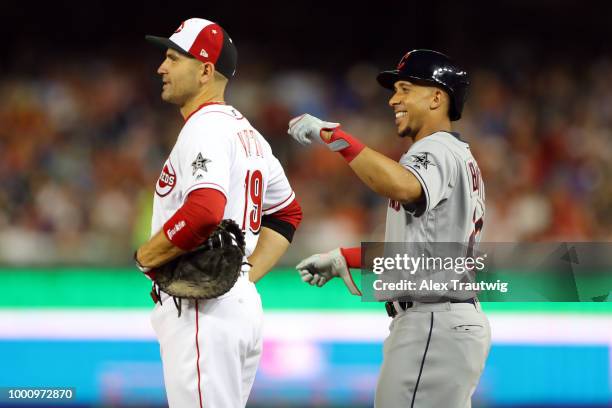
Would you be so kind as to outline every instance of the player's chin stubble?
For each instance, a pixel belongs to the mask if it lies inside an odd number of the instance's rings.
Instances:
[[[404,128],[398,127],[398,137],[402,138],[409,137],[414,137],[414,133],[412,128],[408,125],[407,124]]]
[[[166,87],[167,86],[163,86],[162,88],[161,95],[161,99],[166,102],[171,102],[170,93]]]
[[[182,104],[182,101],[174,95],[167,89],[163,89],[161,94],[161,98],[163,101],[171,104],[180,105]]]

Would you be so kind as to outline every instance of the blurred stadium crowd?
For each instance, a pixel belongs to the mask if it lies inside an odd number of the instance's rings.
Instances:
[[[154,185],[183,121],[176,108],[158,100],[161,84],[155,72],[157,61],[145,66],[124,61],[71,61],[41,66],[36,76],[5,76],[0,79],[0,260],[1,264],[129,264],[134,248],[148,236]],[[552,62],[513,76],[485,69],[471,71],[473,87],[463,119],[455,127],[471,145],[486,182],[487,206],[483,241],[548,240],[612,240],[612,92],[612,63],[600,59],[578,68]],[[396,137],[392,110],[386,105],[389,94],[374,81],[379,67],[357,63],[343,75],[333,76],[311,71],[275,71],[272,66],[242,63],[227,97],[270,142],[285,169],[304,210],[304,222],[283,262],[290,266],[303,255],[340,246],[356,246],[362,241],[383,239],[386,201],[365,189],[340,158],[319,147],[303,149],[286,135],[287,121],[294,115],[307,112],[341,124],[369,145],[397,160],[411,142]]]

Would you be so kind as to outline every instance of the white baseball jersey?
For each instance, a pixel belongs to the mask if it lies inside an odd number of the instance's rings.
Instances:
[[[232,219],[242,227],[246,237],[246,256],[250,255],[256,246],[263,214],[272,214],[293,202],[294,194],[279,162],[273,155],[268,143],[234,107],[221,104],[205,104],[187,119],[157,181],[154,201],[152,235],[158,232],[164,224],[184,203],[189,193],[199,188],[210,188],[220,191],[227,199],[223,217]],[[241,274],[233,288],[225,294],[215,299],[183,302],[181,317],[177,317],[175,305],[162,293],[163,304],[158,301],[152,315],[152,323],[160,343],[168,402],[171,408],[212,407],[245,407],[253,383],[262,350],[262,330],[263,314],[260,297],[254,284],[249,281],[248,274]],[[185,225],[170,226],[170,236]]]
[[[437,132],[414,143],[400,159],[400,163],[418,179],[423,189],[426,203],[420,206],[412,204],[402,206],[399,202],[391,201],[387,212],[385,242],[442,242],[471,243],[476,246],[479,241],[485,213],[485,196],[484,185],[479,168],[471,152],[468,144],[462,141],[456,136],[447,132]]]
[[[237,109],[229,105],[215,103],[204,105],[190,116],[183,127],[157,181],[154,202],[151,235],[157,233],[168,219],[182,206],[189,193],[199,188],[211,188],[222,192],[227,200],[223,219],[231,218],[242,227],[246,237],[246,256],[250,255],[256,246],[262,215],[271,214],[282,209],[291,203],[295,196],[285,175],[281,164],[273,154],[268,142],[262,136]],[[175,233],[183,225],[175,225],[168,235]]]

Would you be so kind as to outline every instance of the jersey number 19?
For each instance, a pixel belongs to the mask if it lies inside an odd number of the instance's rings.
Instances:
[[[263,178],[262,174],[259,170],[249,171],[246,172],[245,183],[245,205],[242,226],[242,230],[246,231],[248,221],[248,223],[248,227],[253,234],[258,234],[261,226],[263,187]],[[247,212],[248,214],[248,220],[247,219]]]

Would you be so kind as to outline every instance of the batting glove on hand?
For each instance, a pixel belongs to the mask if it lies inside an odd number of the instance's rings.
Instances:
[[[302,281],[311,285],[320,287],[334,277],[341,277],[351,294],[361,296],[362,294],[355,284],[350,273],[347,263],[339,248],[326,253],[313,255],[301,261],[296,267],[301,276]]]
[[[303,114],[303,115],[293,118],[289,123],[288,133],[299,143],[303,145],[309,145],[314,140],[320,143],[322,143],[334,150],[330,144],[325,143],[321,137],[321,131],[326,130],[331,131],[339,127],[340,123],[326,122],[308,114]]]

